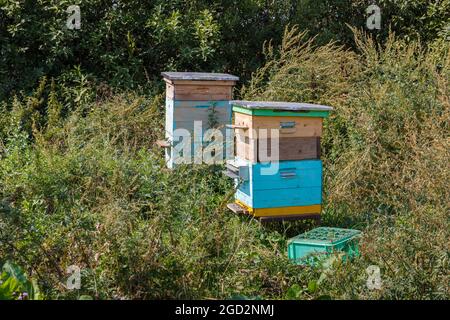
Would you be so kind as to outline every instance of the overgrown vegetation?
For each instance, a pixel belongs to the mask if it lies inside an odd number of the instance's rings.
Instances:
[[[170,70],[184,71],[191,70],[226,72],[235,73],[246,81],[263,61],[261,50],[264,41],[272,39],[276,44],[280,43],[286,25],[298,24],[321,44],[336,41],[349,47],[354,47],[353,37],[346,24],[365,29],[367,16],[366,10],[373,0],[284,0],[270,1],[256,0],[176,1],[156,0],[152,1],[80,0],[54,0],[38,1],[0,0],[0,101],[25,90],[28,95],[42,76],[58,78],[59,83],[66,82],[70,84],[73,69],[78,66],[91,82],[122,88],[152,92],[159,86],[160,72]],[[426,43],[438,37],[449,37],[450,1],[410,0],[406,1],[380,0],[375,3],[382,9],[382,29],[374,31],[373,35],[382,41],[388,37],[389,28],[406,38],[415,39],[420,38]],[[70,14],[66,12],[70,5],[79,5],[81,13],[81,30],[68,30],[66,24]]]
[[[324,214],[326,224],[364,228],[363,257],[359,262],[339,267],[321,291],[343,298],[448,298],[449,290],[449,192],[448,183],[450,176],[448,161],[450,154],[449,123],[450,116],[448,87],[450,55],[448,42],[437,41],[426,49],[418,42],[405,43],[392,35],[380,46],[370,38],[355,31],[358,52],[354,53],[334,45],[314,47],[311,40],[303,41],[304,35],[294,28],[287,32],[279,51],[268,45],[266,52],[269,62],[256,73],[252,81],[243,94],[246,98],[258,100],[302,101],[334,106],[335,110],[326,123],[324,138],[325,198],[327,202]],[[367,292],[364,280],[367,276],[365,269],[370,263],[382,267],[384,286],[380,292]]]
[[[365,11],[366,1],[321,1],[314,9],[305,2],[222,1],[210,6],[202,2],[121,2],[113,10],[108,1],[87,1],[89,9],[84,14],[83,35],[55,28],[65,22],[65,1],[40,2],[34,6],[26,2],[4,1],[1,8],[0,121],[0,264],[17,273],[28,287],[21,286],[7,273],[1,274],[0,297],[18,299],[23,292],[32,293],[27,279],[34,280],[40,298],[61,299],[92,297],[97,299],[166,298],[228,298],[234,296],[297,299],[449,299],[449,292],[449,120],[449,44],[442,32],[448,16],[448,0],[429,5],[427,1],[381,1],[397,36],[385,29],[376,34],[363,34],[344,25],[346,21],[358,26],[361,9]],[[182,70],[231,71],[251,78],[238,95],[246,98],[310,102],[334,106],[335,110],[325,124],[323,155],[325,172],[323,225],[362,229],[361,257],[346,262],[336,258],[317,268],[292,266],[286,258],[286,239],[312,227],[307,222],[260,225],[257,221],[230,213],[225,207],[233,195],[233,184],[221,174],[222,168],[203,165],[181,167],[173,171],[165,170],[163,153],[153,143],[164,136],[164,98],[160,85],[154,82],[162,69]],[[366,267],[379,265],[383,282],[381,290],[368,290]],[[67,268],[72,265],[82,268],[81,290],[66,289]],[[420,34],[399,20],[409,21],[420,16]],[[306,22],[309,32],[284,25],[298,21]],[[346,20],[328,14],[334,9]],[[94,24],[103,17],[106,24]]]

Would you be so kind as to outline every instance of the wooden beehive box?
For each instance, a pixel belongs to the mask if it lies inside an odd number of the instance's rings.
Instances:
[[[213,128],[220,128],[225,138],[225,125],[231,124],[231,107],[229,102],[232,98],[233,87],[240,78],[232,75],[219,73],[177,72],[163,72],[162,75],[166,84],[166,138],[167,142],[166,155],[167,164],[170,169],[174,166],[174,158],[176,155],[174,151],[174,132],[178,129],[184,129],[188,131],[192,138],[192,155],[197,150],[201,150],[203,143],[202,137],[204,132],[208,129]],[[194,123],[201,123],[201,137],[194,137]]]
[[[233,87],[239,78],[235,76],[227,74],[217,73],[182,72],[181,72],[163,72],[162,75],[166,84],[166,99],[172,100],[193,101],[228,101],[232,99],[232,93]]]
[[[236,130],[236,158],[227,163],[227,175],[235,178],[236,183],[235,204],[230,204],[229,208],[236,212],[240,211],[249,213],[263,220],[286,219],[320,218],[322,199],[322,162],[320,158],[320,139],[322,135],[323,118],[327,117],[332,108],[327,106],[300,103],[255,101],[230,101],[234,115],[234,123],[231,127]],[[268,173],[265,169],[275,165],[275,169]],[[278,158],[273,153],[273,148],[278,148]],[[275,133],[278,137],[278,145],[274,139]]]
[[[279,169],[275,174],[265,175],[261,169],[266,168],[271,164],[253,163],[236,157],[235,159],[227,162],[227,168],[228,176],[232,177],[233,172],[235,176],[237,188],[235,195],[236,202],[247,212],[258,218],[280,218],[293,217],[302,218],[316,216],[320,215],[322,200],[322,160],[284,161],[278,163]]]
[[[229,101],[233,107],[234,117],[234,126],[236,129],[236,156],[240,158],[248,160],[254,163],[268,161],[260,155],[270,155],[272,146],[270,133],[272,129],[278,129],[279,137],[279,160],[289,160],[320,159],[320,140],[322,133],[323,118],[327,117],[329,112],[333,108],[326,106],[301,103],[276,102],[237,101]],[[262,135],[260,129],[266,129],[267,135]]]

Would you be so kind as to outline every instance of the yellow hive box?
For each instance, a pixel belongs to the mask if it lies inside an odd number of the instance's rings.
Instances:
[[[310,218],[320,219],[321,205],[299,206],[286,207],[274,208],[261,208],[259,209],[251,208],[240,202],[236,201],[235,203],[229,205],[228,208],[237,213],[246,213],[251,215],[257,218],[267,219],[267,218],[276,220],[283,219],[312,219]]]

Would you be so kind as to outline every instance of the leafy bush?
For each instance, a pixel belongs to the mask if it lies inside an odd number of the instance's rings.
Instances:
[[[188,1],[101,1],[97,0],[79,1],[60,0],[39,2],[3,0],[0,9],[0,44],[1,48],[0,69],[0,101],[24,89],[30,91],[43,76],[59,78],[61,82],[70,75],[72,69],[78,65],[85,74],[89,74],[93,80],[124,89],[152,88],[154,79],[159,80],[161,71],[176,70],[231,71],[238,74],[248,73],[257,66],[258,53],[264,40],[270,37],[277,37],[277,32],[282,31],[285,22],[279,20],[287,13],[277,2],[271,4],[259,1],[219,1],[213,4],[204,0]],[[81,30],[70,30],[65,26],[69,15],[66,11],[70,5],[79,5],[81,13]],[[267,15],[274,19],[269,22]]]

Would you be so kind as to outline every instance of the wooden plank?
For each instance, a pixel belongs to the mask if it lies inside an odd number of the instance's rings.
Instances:
[[[174,87],[172,84],[166,83],[166,99],[171,100],[173,100],[175,96],[175,92]]]
[[[165,111],[165,128],[166,132],[173,132],[174,127],[174,117],[173,119],[174,114],[173,107],[173,103],[169,103],[171,102],[167,103],[166,102]]]
[[[248,136],[238,135],[240,136],[236,136],[235,145],[235,151],[236,149],[235,155],[240,158],[251,161],[253,163],[257,162],[257,153],[256,155],[257,149],[256,140],[254,139],[249,139]]]
[[[229,176],[234,178],[238,178],[244,181],[248,181],[249,179],[249,169],[248,165],[243,165],[243,166],[236,164],[226,163],[227,170],[230,174]]]
[[[247,182],[242,183],[239,185],[239,189],[236,190],[235,197],[236,202],[238,202],[248,208],[253,208],[253,204],[252,199],[253,199],[250,194],[252,192],[250,191],[251,185],[251,181],[247,181]]]
[[[263,223],[278,221],[286,221],[303,220],[310,219],[315,221],[314,225],[318,226],[319,224],[320,226],[321,219],[321,215],[319,214],[294,214],[296,215],[278,216],[269,216],[259,217],[260,222]]]
[[[206,109],[210,107],[220,108],[230,110],[230,114],[231,112],[231,107],[227,101],[205,100],[188,101],[184,100],[168,100],[170,101],[166,101],[166,105],[171,103],[174,109],[181,108],[193,108],[193,107]]]
[[[242,191],[243,190],[238,189],[235,194],[235,199],[251,208],[257,209],[272,208],[289,207],[304,206],[321,205],[322,201],[322,187],[310,187],[308,188],[282,189],[262,190],[251,190],[251,195]],[[247,183],[247,187],[252,184]]]
[[[271,101],[252,101],[238,100],[229,101],[230,103],[237,106],[252,110],[258,110],[262,109],[266,110],[291,111],[330,111],[334,109],[332,107],[323,105],[306,103],[293,102]]]
[[[189,101],[198,100],[230,100],[232,97],[232,88],[231,86],[191,85],[175,85],[174,88],[174,93],[173,98],[170,94],[165,96],[170,97],[177,100],[191,100]]]
[[[316,214],[320,214],[322,205],[310,205],[308,206],[299,206],[272,208],[254,209],[252,213],[254,216],[259,217],[288,216],[297,215]]]
[[[233,212],[239,214],[247,213],[246,209],[240,205],[236,203],[229,203],[231,204],[227,204],[227,208],[229,209]]]
[[[233,129],[239,129],[248,130],[249,128],[245,126],[235,125],[228,125],[225,127]]]
[[[254,138],[254,132],[252,132],[253,126],[254,126],[253,121],[253,117],[249,115],[247,115],[240,113],[234,113],[234,125],[238,127],[242,127],[247,129],[237,130],[236,129],[235,135],[236,133],[236,137],[241,136],[243,136],[242,139],[243,141],[245,137],[251,138]]]
[[[283,138],[285,137],[279,139],[279,149],[278,151],[279,155],[277,160],[281,161],[290,160],[320,159],[320,137],[295,137]],[[246,136],[242,141],[242,135],[236,137],[236,156],[240,158],[248,160],[253,163],[260,162],[273,161],[272,154],[272,139],[250,139]]]
[[[275,129],[279,129],[279,138],[288,137],[322,137],[322,118],[304,118],[296,117],[298,118],[284,117],[259,117],[255,116],[253,119],[253,128],[258,129]],[[282,128],[283,124],[292,123],[293,121],[294,125],[292,128]],[[270,130],[268,132],[270,135]]]
[[[167,84],[173,84],[173,81],[167,78],[163,78],[163,79],[166,83]]]
[[[234,172],[229,170],[226,170],[222,172],[224,175],[230,178],[234,179],[238,179],[239,177],[239,175]]]
[[[233,111],[237,113],[241,113],[249,115],[260,116],[272,117],[277,116],[303,117],[312,117],[325,118],[329,116],[329,111],[279,111],[275,110],[257,109],[248,109],[241,107],[233,106]]]
[[[237,204],[242,207],[246,211],[256,217],[283,217],[301,215],[320,215],[322,207],[321,205],[297,206],[284,207],[272,208],[265,208],[257,209],[249,207],[240,201],[236,201]]]
[[[240,113],[234,113],[234,125],[249,127],[248,132],[244,132],[243,130],[236,132],[236,135],[243,134],[247,135],[251,139],[257,138],[258,134],[260,135],[259,129],[267,129],[267,135],[270,135],[270,129],[279,129],[279,138],[288,137],[322,137],[322,118],[282,117],[261,117],[248,115]],[[281,128],[283,125],[293,123],[293,127],[287,128]]]
[[[175,121],[173,125],[173,130],[175,130],[181,128],[186,129],[192,133],[193,135],[194,129],[194,125],[195,125],[194,121]],[[205,120],[195,120],[197,121],[201,121],[202,135],[204,134],[206,130],[210,129],[208,120],[203,119]],[[226,135],[226,130],[224,126],[219,124],[216,128],[221,131],[223,136],[224,141],[225,143]]]
[[[245,194],[241,192],[236,192],[235,198],[243,203],[256,209],[267,208],[289,207],[292,206],[301,206],[320,205],[322,202],[322,187],[307,187],[309,188],[281,189],[252,190],[251,195]]]
[[[161,74],[165,80],[166,79],[173,81],[181,80],[190,81],[196,80],[197,81],[238,81],[239,79],[238,77],[230,74],[222,73],[218,73],[196,72],[162,72]]]
[[[320,159],[320,137],[283,137],[278,140],[279,146],[279,155],[278,160],[282,161],[287,160],[295,160],[316,159]],[[265,162],[271,159],[272,151],[272,139],[257,139],[257,157],[259,162]],[[248,159],[253,161],[255,159]]]
[[[210,81],[204,80],[200,81],[192,80],[173,80],[175,81],[168,80],[170,81],[169,83],[176,85],[174,86],[181,85],[193,85],[212,86],[233,86],[237,83],[234,81],[228,81],[220,80]]]
[[[207,85],[200,82],[199,84],[185,85],[177,85],[173,83],[166,83],[166,99],[176,100],[197,101],[213,101],[230,100],[232,97],[232,86],[220,85]]]
[[[249,207],[254,208],[271,208],[278,207],[299,206],[318,205],[322,203],[322,164],[320,160],[303,160],[301,161],[282,161],[278,163],[279,167],[277,173],[272,175],[265,175],[261,168],[267,166],[260,163],[252,164],[250,175],[251,180],[240,184],[235,194],[235,198]]]
[[[157,145],[162,148],[170,148],[171,146],[171,145],[168,141],[162,140],[157,140],[156,142],[156,146]]]
[[[231,110],[224,108],[214,108],[214,114],[212,108],[200,106],[194,107],[174,108],[174,121],[201,121],[205,123],[205,126],[207,126],[211,119],[209,118],[213,117],[217,123],[224,125],[229,124]]]
[[[251,167],[252,173],[253,191],[258,190],[264,190],[305,188],[318,187],[322,186],[322,160],[303,160],[301,161],[282,161],[278,163],[278,173],[271,175],[267,175],[263,174],[262,168],[267,167],[267,166],[260,163],[253,164]]]
[[[272,208],[294,206],[301,206],[320,205],[322,202],[322,188],[320,187],[304,187],[292,189],[253,190],[253,208]]]

